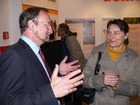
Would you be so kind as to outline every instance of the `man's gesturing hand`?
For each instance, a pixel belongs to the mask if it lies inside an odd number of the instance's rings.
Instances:
[[[82,80],[84,76],[84,75],[79,73],[81,73],[81,69],[80,71],[79,69],[74,71],[70,73],[65,76],[61,77],[58,77],[58,67],[59,69],[58,65],[56,65],[53,73],[51,79],[51,86],[53,91],[56,98],[59,98],[64,96],[72,92],[77,90],[76,86],[77,88],[77,86],[82,84],[83,82],[83,80]],[[77,74],[81,74],[77,76],[76,76]]]
[[[68,58],[67,55],[61,62],[59,65],[59,72],[61,75],[65,75],[72,71],[76,70],[81,66],[75,63],[78,63],[78,60],[77,60],[67,63],[66,62]]]

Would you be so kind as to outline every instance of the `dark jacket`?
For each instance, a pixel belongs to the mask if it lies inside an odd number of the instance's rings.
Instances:
[[[47,105],[45,104],[52,105],[58,105],[57,99],[55,98],[54,94],[50,85],[50,82],[46,74],[44,69],[39,60],[32,50],[24,41],[20,39],[17,43],[6,50],[0,57],[0,105]]]
[[[41,47],[43,53],[49,66],[52,71],[54,70],[55,66],[55,64],[60,64],[60,63],[62,60],[62,41],[61,40],[57,40],[57,41],[50,42],[48,43],[44,43]]]

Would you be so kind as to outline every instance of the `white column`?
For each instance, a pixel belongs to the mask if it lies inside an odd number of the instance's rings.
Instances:
[[[0,47],[2,46],[6,46],[14,44],[19,39],[20,35],[19,25],[18,25],[19,23],[18,22],[19,16],[22,11],[22,0],[0,0],[0,11],[1,9],[0,13],[1,17],[0,18]],[[5,32],[5,31],[9,33],[9,39],[3,39],[3,32]]]

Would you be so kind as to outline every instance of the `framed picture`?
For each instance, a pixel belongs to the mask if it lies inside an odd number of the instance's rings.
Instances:
[[[43,5],[44,7],[49,9],[58,10],[58,0],[44,0]]]
[[[58,10],[58,0],[23,0],[23,4],[31,5],[36,6],[44,7],[48,9],[57,10]]]
[[[129,42],[128,46],[132,49],[137,52],[140,57],[140,46],[139,48],[140,44],[140,17],[124,17],[123,20],[124,20],[128,23],[129,27]]]
[[[73,32],[77,32],[77,38],[80,44],[86,59],[88,59],[89,55],[90,55],[91,51],[95,46],[95,19],[93,18],[66,18],[65,20],[65,24],[66,22],[69,26],[71,31]]]
[[[43,0],[23,0],[23,4],[25,4],[30,5],[43,7]]]

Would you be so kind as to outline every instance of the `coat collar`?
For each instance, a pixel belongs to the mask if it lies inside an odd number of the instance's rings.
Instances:
[[[101,52],[102,52],[102,58],[100,62],[101,65],[105,67],[109,67],[111,71],[112,71],[118,74],[119,75],[120,75],[119,71],[117,67],[117,63],[121,60],[125,58],[123,57],[127,57],[125,56],[129,54],[125,51],[121,54],[121,55],[115,62],[113,61],[112,60],[107,50],[106,51],[107,42],[104,43],[98,46],[98,50],[96,51]],[[126,59],[125,59],[126,61],[128,60]]]

